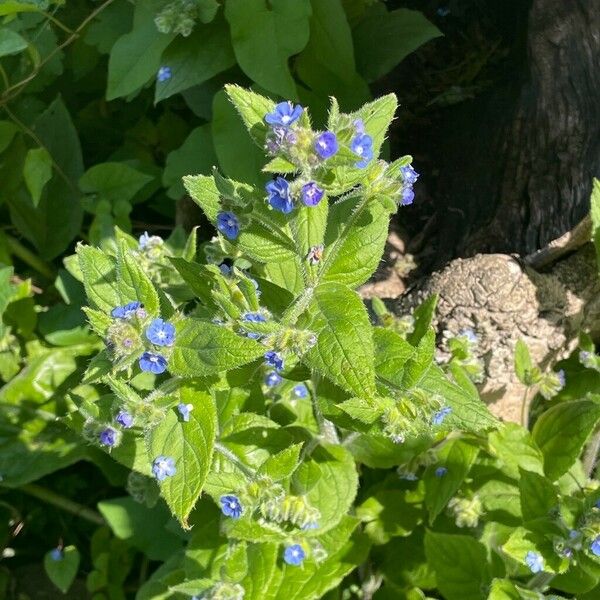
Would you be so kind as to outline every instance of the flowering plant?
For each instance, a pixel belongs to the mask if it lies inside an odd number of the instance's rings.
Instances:
[[[600,418],[598,396],[571,398],[569,368],[546,385],[521,348],[516,367],[554,403],[537,420],[531,433],[520,426],[500,423],[482,403],[473,382],[481,378],[481,367],[471,353],[478,335],[468,330],[449,342],[451,360],[443,365],[436,363],[436,336],[432,324],[436,299],[431,297],[408,318],[397,319],[379,301],[370,315],[355,289],[371,277],[382,259],[390,215],[411,201],[418,176],[409,156],[388,162],[381,158],[382,145],[397,105],[391,94],[344,115],[333,99],[325,127],[315,130],[307,110],[290,102],[279,103],[235,85],[225,88],[253,140],[267,155],[264,171],[274,177],[263,187],[229,179],[218,173],[186,176],[183,185],[219,233],[198,251],[194,232],[178,252],[157,252],[163,241],[144,235],[139,241],[117,229],[114,244],[78,247],[78,265],[70,267],[83,283],[88,300],[87,319],[104,344],[91,360],[81,385],[71,388],[68,426],[128,469],[127,487],[131,499],[100,502],[101,513],[118,536],[125,511],[130,524],[146,515],[133,538],[152,525],[153,540],[135,541],[146,555],[164,561],[139,590],[136,598],[268,598],[373,597],[423,598],[432,589],[448,600],[542,598],[548,587],[585,598],[600,582],[600,488],[584,471],[578,457]],[[63,559],[62,551],[46,558],[53,570]]]

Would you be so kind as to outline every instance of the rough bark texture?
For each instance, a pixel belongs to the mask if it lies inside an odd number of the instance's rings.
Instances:
[[[440,135],[439,221],[441,225],[438,265],[455,256],[473,255],[478,252],[515,252],[525,254],[543,246],[579,222],[588,211],[592,177],[600,173],[600,0],[533,0],[529,11],[521,67],[516,67],[510,82],[458,108]]]

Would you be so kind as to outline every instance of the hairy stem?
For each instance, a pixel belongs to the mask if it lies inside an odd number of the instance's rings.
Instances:
[[[217,441],[215,444],[215,450],[228,460],[234,464],[239,470],[249,477],[254,478],[256,475],[256,471],[242,462],[234,453]]]
[[[34,269],[49,280],[53,280],[55,278],[56,274],[50,265],[46,263],[26,247],[17,240],[11,236],[5,235],[6,242],[11,253]]]
[[[529,429],[529,417],[530,401],[529,397],[530,387],[528,386],[525,390],[521,406],[521,424],[525,429]]]
[[[80,517],[90,522],[101,526],[106,524],[104,518],[97,512],[87,507],[58,494],[51,490],[35,484],[25,484],[18,489],[47,503],[57,507],[76,516]]]
[[[532,590],[538,590],[542,591],[547,587],[555,575],[551,573],[542,572],[535,574],[527,584],[525,588]]]

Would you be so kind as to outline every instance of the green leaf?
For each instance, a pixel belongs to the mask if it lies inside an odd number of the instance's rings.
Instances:
[[[178,518],[184,528],[188,527],[187,519],[196,502],[199,497],[210,468],[213,453],[217,427],[217,416],[215,403],[211,395],[203,390],[190,385],[178,389],[179,402],[193,405],[188,423],[181,420],[175,410],[168,411],[164,419],[152,430],[147,435],[148,453],[153,461],[159,456],[171,457],[175,460],[176,473],[159,483],[161,494],[174,515]]]
[[[407,338],[410,344],[417,346],[421,340],[430,329],[434,318],[438,300],[438,296],[434,294],[428,298],[423,302],[414,310],[413,315],[415,322],[413,330]]]
[[[19,130],[19,127],[10,121],[0,121],[0,152],[2,152],[9,146],[13,139],[15,135]]]
[[[231,102],[240,116],[250,135],[254,141],[260,148],[264,147],[266,136],[269,129],[264,120],[266,114],[272,111],[275,105],[273,101],[261,95],[237,85],[229,84],[225,86],[225,91]]]
[[[408,55],[425,43],[432,39],[442,35],[438,28],[425,18],[422,12],[404,9],[389,11],[381,5],[377,5],[358,25],[354,30],[354,40],[359,72],[370,82],[377,80],[390,71]],[[377,39],[377,43],[372,42]]]
[[[373,138],[373,150],[375,158],[379,156],[385,137],[387,131],[394,117],[398,103],[395,94],[388,94],[366,104],[357,111],[349,115],[353,119],[362,119],[364,124],[365,131]]]
[[[590,212],[592,223],[592,240],[596,249],[598,271],[600,271],[600,180],[595,178],[593,180],[593,185],[591,197],[591,207]]]
[[[117,258],[117,290],[120,296],[121,306],[132,301],[138,301],[142,304],[149,315],[154,316],[159,316],[161,311],[161,305],[159,296],[151,280],[141,266],[139,261],[129,249],[125,243],[120,243]]]
[[[551,517],[551,512],[558,508],[558,498],[556,490],[550,481],[543,476],[536,473],[520,469],[520,476],[519,484],[521,507],[522,514],[524,522]]]
[[[225,16],[231,26],[231,37],[237,61],[244,72],[254,81],[266,89],[289,99],[297,99],[296,86],[289,69],[288,62],[291,56],[299,53],[307,44],[309,37],[309,19],[311,12],[310,0],[273,0],[269,3],[265,0],[228,0],[225,7]]]
[[[494,579],[488,596],[486,600],[544,600],[544,595],[538,592],[519,587],[507,579]]]
[[[181,548],[183,543],[181,538],[167,529],[172,519],[164,504],[160,503],[150,508],[128,496],[99,502],[98,509],[117,538],[124,540],[141,551],[151,560],[166,560]]]
[[[487,563],[487,552],[485,546],[470,536],[439,533],[427,531],[425,537],[425,551],[428,562],[436,572],[437,586],[442,595],[448,600],[484,600],[486,596],[486,590],[491,581],[490,569]]]
[[[213,119],[211,127],[215,150],[222,170],[228,177],[255,185],[263,185],[266,178],[261,172],[264,162],[264,151],[256,146],[248,135],[235,109],[228,100],[224,90],[214,95],[213,106]]]
[[[438,453],[438,462],[428,467],[424,475],[425,491],[425,504],[429,513],[429,524],[433,523],[439,514],[458,490],[464,481],[476,459],[479,450],[477,446],[465,440],[455,439],[444,445]],[[435,471],[440,467],[445,467],[448,471],[441,477],[436,476]]]
[[[99,199],[112,203],[116,203],[120,201],[130,201],[146,185],[153,180],[152,176],[143,173],[123,163],[115,162],[98,163],[87,170],[79,180],[80,189],[86,194],[97,194]]]
[[[192,172],[209,174],[217,160],[213,147],[210,124],[206,124],[192,130],[181,146],[168,154],[163,175],[163,185],[168,188],[167,195],[173,199],[182,198],[185,194],[182,178]]]
[[[268,458],[260,467],[258,473],[270,477],[274,481],[278,481],[289,477],[294,471],[298,465],[300,452],[302,448],[302,444],[295,444]]]
[[[544,455],[545,473],[553,482],[568,471],[579,456],[587,440],[600,420],[600,402],[590,399],[559,403],[543,413],[536,422],[532,432],[533,438]]]
[[[532,383],[531,374],[534,367],[531,358],[528,347],[523,340],[519,339],[516,344],[515,349],[514,365],[516,374],[520,382],[526,385],[531,385]]]
[[[5,27],[0,27],[0,57],[16,54],[27,48],[28,44],[24,38],[16,32]]]
[[[176,325],[177,330],[175,342],[169,362],[169,372],[174,375],[189,376],[195,377],[215,374],[219,372],[232,369],[252,361],[264,354],[265,348],[254,340],[240,336],[226,328],[210,323],[193,319],[185,319]]]
[[[544,562],[544,572],[551,573],[565,572],[569,565],[569,561],[566,557],[561,557],[555,550],[553,542],[546,535],[529,531],[522,527],[517,527],[511,534],[509,538],[502,546],[502,551],[525,567],[529,572],[529,568],[525,562],[525,558],[528,552],[536,552],[543,556]]]
[[[155,103],[163,100],[177,93],[203,83],[211,78],[235,65],[235,58],[229,37],[228,27],[224,19],[220,17],[209,24],[197,26],[189,37],[179,36],[167,47],[162,56],[162,64],[170,66],[172,76],[164,82],[157,82],[155,92]]]
[[[488,437],[489,448],[492,454],[497,457],[504,472],[511,477],[518,478],[520,467],[528,471],[543,475],[544,471],[543,466],[544,457],[532,438],[530,432],[515,423],[503,423],[497,430],[490,433]]]
[[[301,205],[296,209],[290,222],[290,226],[296,245],[298,253],[302,259],[300,263],[304,272],[304,277],[307,282],[314,283],[318,272],[318,265],[312,265],[305,259],[312,247],[324,244],[324,237],[327,224],[327,218],[329,205],[325,197],[317,206],[312,207]]]
[[[77,248],[77,253],[79,264],[83,277],[84,286],[89,303],[94,307],[109,315],[113,308],[120,305],[120,296],[117,290],[116,273],[116,261],[97,248],[80,244]]]
[[[317,343],[303,358],[307,364],[356,396],[368,398],[375,395],[374,351],[371,333],[371,327],[365,307],[356,293],[341,284],[327,283],[316,287],[311,305],[312,322],[309,328],[317,334]]]
[[[107,101],[132,94],[156,76],[158,70],[161,65],[161,56],[163,52],[173,39],[175,35],[159,33],[154,22],[155,14],[155,8],[152,3],[143,3],[136,3],[133,29],[118,39],[111,49],[108,68]]]
[[[52,177],[52,159],[48,152],[45,148],[29,149],[24,164],[23,174],[26,185],[32,197],[34,206],[38,206],[43,191],[45,186]]]
[[[47,552],[44,557],[44,568],[47,575],[54,585],[65,595],[75,579],[79,566],[80,560],[80,556],[79,552],[75,546],[67,546],[62,551],[62,556],[59,560],[55,560],[52,556],[52,552]]]
[[[365,282],[377,268],[381,260],[387,236],[389,214],[379,202],[355,196],[334,204],[330,210],[325,241],[325,251],[321,275],[322,281],[332,281],[354,287],[358,286]]]

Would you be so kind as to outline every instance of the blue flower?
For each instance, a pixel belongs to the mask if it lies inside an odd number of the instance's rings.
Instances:
[[[364,127],[364,123],[362,119],[358,118],[353,123],[355,130],[356,134],[359,135],[364,134],[365,130]]]
[[[561,389],[565,387],[566,382],[566,378],[565,373],[563,369],[560,369],[556,374],[558,378],[558,380],[560,384]]]
[[[138,240],[139,248],[143,250],[147,245],[150,239],[150,237],[147,231],[145,231],[139,238]]]
[[[445,467],[438,467],[435,471],[435,476],[439,478],[443,477],[448,471],[449,470]]]
[[[415,170],[411,164],[401,167],[400,171],[403,179],[403,182],[411,186],[418,180],[419,174]]]
[[[166,322],[160,318],[155,318],[150,324],[146,330],[146,338],[152,343],[159,346],[170,346],[174,343],[175,335],[175,327],[170,323]]]
[[[134,420],[131,414],[127,412],[122,410],[117,415],[115,419],[116,422],[126,429],[131,428],[133,424]]]
[[[590,546],[590,551],[596,556],[600,556],[600,536],[597,536],[592,542]]]
[[[134,301],[125,305],[116,307],[111,311],[111,316],[115,318],[130,319],[142,305],[139,301]]]
[[[402,189],[401,200],[400,204],[403,206],[411,205],[413,203],[415,194],[411,186],[406,186]]]
[[[172,71],[170,67],[168,66],[161,66],[158,71],[157,74],[157,80],[162,83],[166,81],[172,77]]]
[[[265,316],[258,312],[247,312],[249,313],[245,313],[242,317],[242,321],[243,320],[247,322],[266,322],[266,320]]]
[[[302,186],[301,190],[301,194],[302,202],[307,206],[317,206],[323,197],[324,191],[314,182],[310,182]]]
[[[216,228],[230,240],[234,240],[238,237],[240,228],[239,220],[233,212],[227,211],[223,211],[217,214]]]
[[[272,126],[289,127],[300,118],[303,112],[303,107],[299,105],[295,105],[289,101],[285,101],[277,104],[272,112],[267,114],[265,118],[266,123]]]
[[[544,562],[543,558],[538,552],[528,551],[525,557],[525,562],[530,569],[532,573],[538,573],[544,570]]]
[[[459,333],[459,336],[462,337],[466,338],[469,343],[473,344],[477,344],[478,342],[478,338],[474,331],[473,330],[469,328],[464,328],[466,329],[462,329]]]
[[[265,363],[269,366],[274,368],[279,371],[283,370],[284,366],[284,360],[282,356],[278,352],[274,351],[269,351],[264,354]]]
[[[55,548],[50,551],[50,556],[53,561],[59,561],[61,560],[65,557],[61,548]]]
[[[192,404],[179,403],[176,408],[184,422],[189,422],[190,416],[190,414],[194,407]]]
[[[139,360],[139,365],[142,371],[149,372],[156,374],[160,374],[166,371],[167,367],[167,360],[161,355],[148,352],[144,352]]]
[[[317,521],[311,521],[304,524],[301,528],[301,529],[306,531],[319,529],[320,525]]]
[[[294,544],[285,548],[283,557],[285,562],[290,565],[297,566],[301,565],[305,557],[305,553],[302,547],[298,544]]]
[[[294,396],[297,398],[306,398],[308,395],[308,390],[305,384],[302,383],[295,386],[292,391]]]
[[[335,133],[330,131],[326,131],[317,136],[314,146],[316,152],[321,158],[326,159],[336,154],[338,150],[338,142]]]
[[[158,481],[162,481],[166,478],[175,475],[176,471],[175,463],[173,458],[160,455],[156,458],[153,463],[152,467],[152,471],[155,477]]]
[[[353,138],[350,146],[351,150],[360,157],[360,161],[356,163],[356,167],[361,168],[366,167],[369,162],[373,157],[372,140],[370,135],[362,133]]]
[[[273,371],[267,374],[264,381],[266,386],[270,387],[274,387],[282,382],[282,378],[277,372]]]
[[[449,415],[452,411],[452,407],[443,407],[434,414],[430,422],[434,425],[441,425],[445,419],[447,415]]]
[[[243,508],[239,499],[234,495],[222,495],[220,499],[222,513],[226,516],[236,519],[240,517],[243,511]]]
[[[99,440],[102,445],[109,447],[114,447],[117,442],[117,431],[109,427],[108,427],[100,432],[99,436]]]
[[[219,265],[219,268],[221,272],[221,274],[227,277],[232,275],[232,267],[224,263],[223,263]]]
[[[283,177],[278,177],[265,185],[267,191],[269,204],[274,208],[286,214],[292,211],[294,206],[289,191],[289,184]]]

